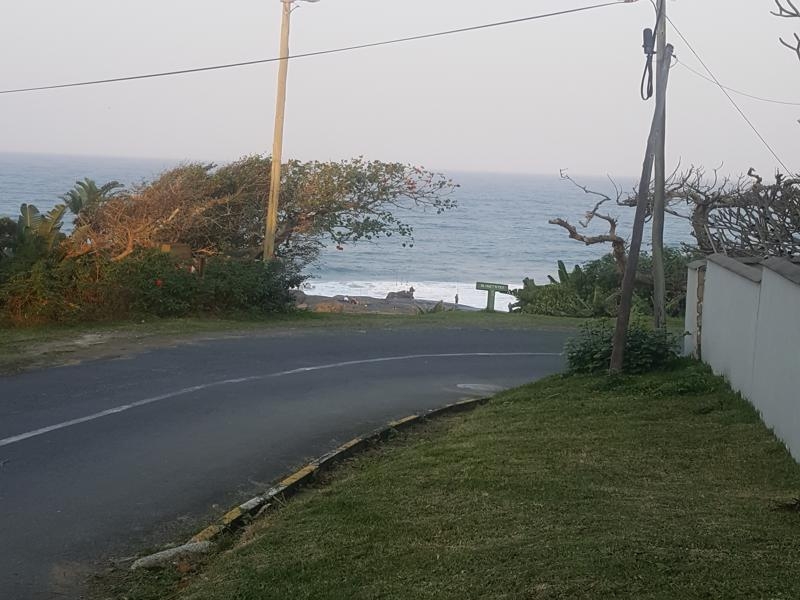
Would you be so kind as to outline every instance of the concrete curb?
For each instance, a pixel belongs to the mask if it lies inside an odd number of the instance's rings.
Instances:
[[[211,542],[197,542],[193,543],[188,543],[178,547],[165,550],[136,560],[131,566],[131,570],[136,570],[142,568],[146,569],[160,566],[177,559],[186,558],[211,552],[215,548]]]
[[[277,507],[314,479],[318,474],[329,470],[339,462],[365,449],[372,444],[387,440],[393,432],[400,431],[431,418],[468,411],[488,402],[491,397],[483,397],[461,401],[422,413],[389,422],[386,426],[367,435],[355,438],[314,460],[298,470],[281,479],[279,483],[272,487],[263,494],[256,496],[226,512],[217,522],[211,524],[193,536],[183,547],[215,542],[221,534],[236,531],[249,522],[259,514],[273,507]],[[152,565],[163,564],[163,561],[149,561],[164,553],[159,553],[138,559],[134,564],[137,568]]]

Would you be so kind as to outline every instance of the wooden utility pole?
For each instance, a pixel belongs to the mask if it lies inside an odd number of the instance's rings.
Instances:
[[[263,258],[265,262],[274,258],[275,254],[275,241],[277,225],[277,218],[281,179],[282,144],[283,138],[288,67],[290,20],[293,0],[281,0],[282,6],[282,17],[280,47],[280,56],[277,91],[273,147],[271,162],[271,173],[266,221],[266,228],[263,249]]]
[[[654,309],[654,325],[656,329],[666,329],[664,247],[663,237],[665,214],[665,183],[666,99],[667,89],[666,82],[662,86],[660,81],[668,79],[671,57],[666,54],[667,39],[666,25],[667,21],[667,0],[660,0],[659,4],[656,34],[657,77],[656,104],[661,103],[661,110],[656,127],[655,160],[655,174],[652,228],[653,267],[652,272],[654,287],[653,301]]]
[[[658,62],[657,96],[655,112],[650,130],[639,188],[631,241],[625,270],[623,278],[620,303],[613,340],[613,347],[610,368],[611,373],[618,373],[622,370],[633,296],[643,233],[649,199],[650,185],[657,142],[658,126],[664,115],[666,90],[669,73],[669,67],[674,48],[666,44],[662,60]]]

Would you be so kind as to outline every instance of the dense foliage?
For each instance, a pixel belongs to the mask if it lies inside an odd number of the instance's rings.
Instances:
[[[666,366],[677,358],[681,338],[660,330],[654,330],[647,324],[639,320],[634,320],[629,328],[625,347],[623,371],[627,373],[645,373]],[[608,371],[612,352],[613,323],[609,320],[597,320],[583,325],[578,336],[569,340],[565,348],[569,373],[600,373]]]
[[[141,249],[123,261],[115,262],[104,256],[95,255],[60,261],[50,258],[37,261],[29,270],[12,275],[0,289],[0,308],[6,321],[14,325],[27,325],[127,318],[149,315],[161,317],[180,316],[202,313],[271,312],[289,309],[291,298],[288,290],[300,282],[277,263],[265,264],[260,262],[218,258],[209,259],[202,273],[160,251]]]
[[[279,260],[266,264],[259,260],[263,241],[265,205],[269,190],[270,158],[251,156],[218,168],[213,165],[189,164],[167,171],[152,182],[125,191],[116,181],[100,185],[86,178],[61,197],[64,202],[43,215],[32,205],[22,204],[18,220],[0,218],[0,322],[21,325],[119,318],[137,315],[176,316],[198,313],[259,312],[285,310],[290,303],[289,290],[303,282],[302,269],[314,260],[325,241],[339,245],[394,234],[411,244],[413,230],[397,216],[414,206],[442,212],[456,205],[450,195],[456,186],[442,176],[412,166],[359,159],[331,163],[290,161],[285,167],[280,204],[277,245]],[[61,232],[68,209],[75,215],[73,231],[68,236]]]
[[[512,310],[527,313],[557,316],[599,317],[616,315],[621,277],[615,257],[610,254],[581,266],[577,264],[570,273],[562,261],[558,261],[558,279],[551,277],[548,285],[537,285],[533,279],[525,279],[521,289],[512,290],[518,301],[512,305]],[[692,255],[675,248],[665,248],[665,257],[667,311],[670,316],[678,316],[684,313],[685,302],[687,265],[692,259]],[[637,279],[634,301],[635,311],[642,314],[652,314],[652,303],[653,285],[649,274],[653,259],[645,253],[640,259],[640,275]]]
[[[188,244],[196,254],[223,255],[254,258],[260,255],[263,240],[266,199],[269,192],[270,158],[251,156],[218,168],[213,165],[188,164],[166,172],[153,182],[94,203],[78,214],[75,233],[69,239],[68,254],[73,256],[100,251],[106,252],[116,260],[121,260],[138,248],[156,248],[163,244]],[[395,235],[410,241],[413,229],[397,216],[415,206],[442,212],[456,205],[450,195],[456,186],[443,176],[407,165],[358,159],[339,162],[309,162],[289,161],[283,169],[276,244],[277,253],[285,262],[299,270],[314,260],[324,243],[341,244]]]

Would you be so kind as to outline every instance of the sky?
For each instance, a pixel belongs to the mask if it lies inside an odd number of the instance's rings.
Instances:
[[[654,103],[641,101],[638,89],[643,67],[642,28],[654,26],[654,9],[647,0],[640,0],[591,11],[422,41],[291,61],[289,71],[284,158],[335,160],[357,156],[418,164],[437,170],[555,174],[564,168],[575,174],[635,177],[640,171]],[[115,84],[0,96],[0,151],[221,161],[271,151],[277,67],[274,63],[227,70]],[[280,0],[28,0],[24,2],[0,1],[0,89],[97,79],[273,57],[279,52]],[[759,96],[800,103],[800,61],[777,41],[800,30],[800,22],[772,17],[773,0],[667,0],[668,14],[723,84]],[[494,22],[593,4],[599,0],[322,0],[315,4],[298,2],[292,17],[291,51],[299,53]],[[671,70],[668,111],[667,164],[698,164],[736,174],[752,166],[767,174],[779,164],[718,88],[679,65]],[[800,107],[764,103],[734,95],[734,99],[790,169],[800,171]],[[669,34],[679,60],[700,71],[700,64],[672,28]]]

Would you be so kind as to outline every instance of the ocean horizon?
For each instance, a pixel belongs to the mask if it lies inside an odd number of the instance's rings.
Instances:
[[[417,298],[452,302],[458,294],[461,305],[485,307],[486,293],[475,290],[476,281],[486,281],[519,287],[527,276],[546,284],[548,275],[556,275],[558,259],[570,266],[601,257],[610,251],[608,243],[591,246],[569,239],[566,231],[547,222],[560,216],[576,224],[597,200],[555,174],[547,175],[459,172],[454,170],[443,173],[460,185],[455,194],[459,207],[441,214],[425,210],[403,211],[400,217],[414,227],[413,245],[404,246],[396,236],[344,246],[344,250],[337,250],[335,244],[327,245],[316,264],[307,269],[311,277],[303,287],[307,294],[385,296],[388,292],[414,287]],[[87,177],[101,184],[114,179],[129,187],[152,179],[164,170],[189,161],[0,153],[0,216],[16,217],[21,203],[33,203],[42,211],[50,210],[77,181]],[[668,216],[665,231],[666,244],[673,245],[692,241],[687,221]],[[633,209],[611,205],[607,211],[619,219],[619,233],[627,238],[633,218]],[[614,189],[606,177],[572,175],[578,182],[611,195]],[[497,309],[505,310],[512,297],[498,295]],[[600,221],[586,231],[593,234],[607,232]],[[616,183],[631,190],[636,181],[626,177]],[[649,250],[649,236],[646,232],[644,249]]]

